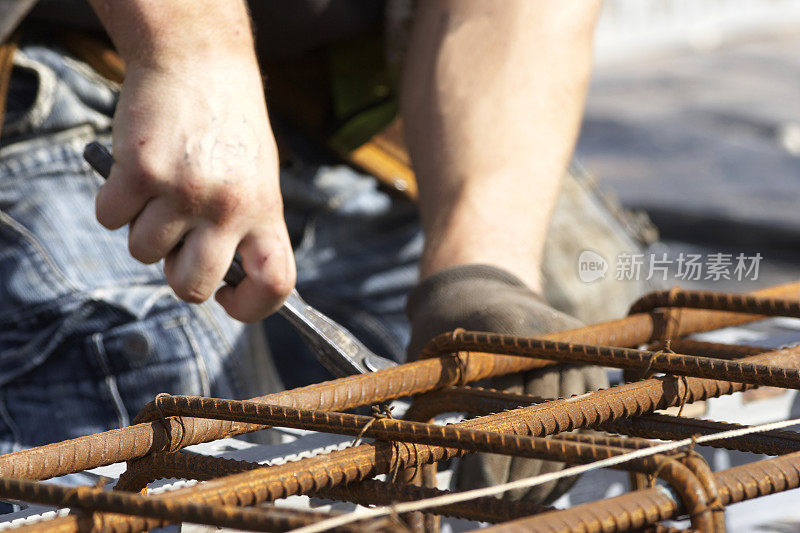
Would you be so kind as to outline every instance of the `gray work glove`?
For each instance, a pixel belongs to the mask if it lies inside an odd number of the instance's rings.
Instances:
[[[441,271],[422,281],[409,295],[406,312],[411,324],[411,339],[408,351],[409,360],[415,359],[427,342],[438,334],[458,328],[523,336],[534,336],[581,326],[576,319],[552,309],[513,275],[501,269],[486,265],[464,265]],[[500,390],[549,398],[567,397],[608,386],[607,376],[603,368],[573,365],[559,365],[491,379],[488,386]],[[459,490],[468,490],[560,470],[564,467],[563,463],[489,454],[473,454],[463,457],[455,478]],[[551,502],[567,491],[575,479],[571,478],[533,487],[508,492],[505,497],[547,503]]]

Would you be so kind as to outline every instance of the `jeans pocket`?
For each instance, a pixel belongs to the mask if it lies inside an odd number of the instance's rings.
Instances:
[[[4,140],[11,139],[29,134],[41,127],[47,117],[51,114],[55,100],[57,81],[55,73],[46,66],[29,58],[22,51],[16,51],[14,59],[7,100],[6,115],[2,130]]]
[[[23,140],[32,136],[62,131],[82,125],[87,125],[98,131],[110,129],[112,117],[116,103],[117,93],[114,87],[92,71],[87,65],[69,56],[61,49],[33,44],[27,44],[15,53],[7,103],[6,118],[3,127],[3,145]]]
[[[0,383],[0,429],[6,427],[5,435],[0,434],[0,440],[14,438],[13,445],[27,446],[36,445],[128,425],[137,412],[159,393],[198,395],[211,395],[213,380],[225,380],[224,376],[212,375],[203,353],[210,343],[197,336],[193,314],[189,305],[168,296],[157,301],[146,316],[139,318],[121,310],[115,305],[100,301],[84,301],[60,321],[60,326],[49,344],[30,342],[20,348],[14,360],[19,364],[31,361],[13,374],[7,372],[11,360],[0,358],[6,371]],[[43,317],[43,323],[51,323],[52,317]]]
[[[148,317],[131,321],[106,330],[94,333],[86,339],[87,351],[94,360],[92,362],[101,375],[118,416],[120,425],[126,425],[142,407],[160,393],[211,396],[211,378],[208,367],[201,351],[201,341],[197,339],[190,325],[194,318],[184,304],[178,302],[174,305],[167,301],[165,305],[158,306]]]

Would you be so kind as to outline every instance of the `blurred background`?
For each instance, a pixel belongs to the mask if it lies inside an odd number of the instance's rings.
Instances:
[[[576,156],[606,192],[618,198],[623,207],[646,211],[660,230],[661,240],[648,251],[660,259],[665,252],[670,269],[665,285],[739,291],[797,279],[800,262],[800,107],[800,1],[783,0],[606,0],[596,32],[596,66]],[[730,254],[729,279],[706,279],[705,269],[698,280],[679,276],[677,260],[681,253],[701,255],[705,264],[709,254]],[[758,275],[735,279],[734,270],[738,254],[761,255]]]

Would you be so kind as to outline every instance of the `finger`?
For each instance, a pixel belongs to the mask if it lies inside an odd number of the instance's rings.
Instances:
[[[179,298],[191,303],[199,303],[208,299],[221,283],[223,277],[233,257],[238,239],[221,231],[218,227],[209,224],[193,228],[186,234],[183,244],[166,255],[164,269],[167,281]]]
[[[114,164],[108,179],[99,190],[95,202],[96,218],[105,228],[113,230],[123,227],[135,218],[145,206],[152,195],[142,183],[141,179],[124,172],[118,165]]]
[[[131,223],[129,235],[129,249],[132,256],[143,263],[148,264],[154,263],[165,257],[180,241],[183,236],[191,227],[193,222],[184,215],[179,215],[173,204],[164,197],[151,199]]]
[[[245,322],[254,322],[264,318],[278,309],[294,287],[296,276],[294,259],[288,237],[285,232],[285,228],[281,228],[281,233],[257,236],[249,236],[243,240],[239,247],[246,278],[236,287],[225,286],[216,293],[217,300],[233,318]]]

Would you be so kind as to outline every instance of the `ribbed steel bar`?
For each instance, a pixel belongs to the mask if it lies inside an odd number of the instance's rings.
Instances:
[[[347,501],[364,505],[389,505],[396,502],[416,501],[451,494],[450,491],[405,484],[390,483],[371,480],[366,480],[361,482],[344,485],[322,490],[314,495],[319,497]],[[495,523],[554,510],[550,507],[525,501],[514,501],[489,497],[483,497],[464,502],[435,507],[431,510],[440,515],[482,522]]]
[[[517,364],[518,369],[520,364],[514,361],[514,357],[505,358],[501,357],[486,357],[486,354],[478,354],[472,353],[458,359],[452,358],[448,360],[440,359],[439,364],[440,370],[448,370],[444,380],[440,379],[430,390],[448,382],[461,383],[468,381],[481,372],[487,372],[486,366],[491,367],[488,371],[490,375],[497,370],[496,363],[503,363],[502,359],[507,359],[505,371]],[[248,431],[253,429],[254,425],[242,424],[207,424],[208,430],[204,436],[201,431],[197,431],[198,425],[203,430],[203,421],[189,417],[185,417],[178,422],[174,419],[168,419],[164,421],[158,421],[158,425],[162,424],[167,430],[163,429],[163,440],[167,442],[164,449],[175,450],[197,438],[208,438],[208,434],[228,428],[233,432]],[[690,401],[698,398],[705,394],[722,394],[735,390],[737,386],[728,387],[722,382],[713,383],[709,380],[687,380],[682,383],[675,383],[675,392],[680,392],[681,387],[685,389],[680,401],[686,400]],[[600,336],[604,335],[615,342],[622,340],[628,340],[641,332],[627,331],[621,331],[610,334],[593,328],[585,328],[580,330],[582,335],[589,337],[593,335]],[[649,320],[650,338],[657,337],[657,334],[662,327],[658,324],[658,314],[645,317],[630,317],[624,326],[642,326],[647,321],[643,319]],[[418,446],[412,447],[414,457],[409,457],[412,452],[407,449],[402,451],[388,450],[390,456],[396,455],[398,456],[387,462],[392,465],[401,463],[401,459],[407,464],[418,462],[423,458],[418,457]],[[756,317],[741,317],[733,318],[729,316],[725,318],[723,313],[715,313],[710,316],[701,318],[697,315],[699,321],[705,321],[704,327],[710,324],[719,324],[720,320],[729,320],[733,322],[751,320]],[[315,390],[309,394],[313,395],[323,392],[330,392],[333,388],[334,396],[338,393],[353,393],[349,389],[350,385],[343,387],[341,383],[335,382],[326,385],[333,385],[329,387],[316,386]],[[681,313],[681,323],[672,327],[672,335],[682,332],[686,327],[687,321],[691,324],[692,320],[686,320],[687,316],[691,319],[692,313]],[[150,431],[150,435],[144,435],[154,441],[156,423],[143,426],[142,432]],[[251,488],[247,487],[243,489],[244,494],[240,494],[235,491],[233,493],[237,501],[247,500],[250,496],[246,493]],[[638,398],[634,400],[640,407],[648,403],[647,399]],[[476,372],[475,368],[483,363],[480,359],[491,359],[491,363],[487,363]],[[298,391],[290,391],[292,401],[297,401],[299,397]],[[429,447],[432,457],[441,451],[435,447]],[[398,393],[384,388],[383,394],[390,396]],[[374,457],[372,466],[379,469],[387,466],[378,464]],[[65,467],[63,463],[59,460],[54,462],[61,467]],[[353,402],[352,395],[343,402]],[[613,411],[609,415],[613,418],[618,415]],[[501,425],[508,421],[493,421]],[[776,356],[780,358],[788,355],[784,353]],[[698,383],[698,381],[709,381],[709,384]],[[291,487],[284,486],[280,488],[290,490]],[[542,429],[546,424],[540,420]],[[537,361],[536,365],[542,365],[541,361]],[[527,430],[533,431],[532,427],[528,426]],[[365,385],[360,380],[358,385]],[[359,463],[359,468],[366,466]],[[517,427],[525,432],[525,428],[519,427]],[[0,469],[3,463],[0,459]],[[381,448],[378,444],[375,449]],[[650,382],[659,380],[646,380]],[[70,451],[83,451],[74,449]],[[336,398],[331,402],[336,403]],[[601,417],[605,414],[598,413]],[[335,477],[335,472],[330,476]],[[540,417],[543,413],[537,413]],[[585,420],[578,423],[586,423]],[[523,363],[522,368],[526,368]],[[427,380],[431,378],[425,376]],[[704,385],[709,385],[708,389]],[[742,390],[742,386],[737,390]],[[573,423],[569,420],[568,424]],[[259,497],[255,494],[254,498]],[[73,458],[73,467],[75,462]]]
[[[627,369],[641,369],[672,374],[716,379],[721,378],[742,383],[800,389],[800,369],[739,361],[732,361],[660,351],[656,352],[626,348],[568,343],[536,338],[458,330],[439,335],[429,343],[423,356],[437,356],[447,353],[475,351],[550,359],[559,362],[592,364]]]
[[[447,412],[464,412],[474,415],[482,416],[527,405],[540,404],[545,400],[536,397],[474,387],[448,387],[419,397],[412,406],[416,412],[430,417]],[[628,418],[617,418],[593,427],[605,431],[650,439],[673,440],[689,438],[695,435],[703,435],[745,427],[739,424],[681,417],[654,413],[649,415],[635,416]],[[716,441],[711,441],[705,444],[714,447],[770,455],[780,455],[800,451],[800,433],[778,429]]]
[[[485,533],[492,533],[525,531],[554,533],[558,532],[569,533],[573,531],[598,532],[622,532],[643,528],[661,521],[676,518],[684,511],[668,490],[662,487],[631,492],[615,497],[575,506],[569,509],[543,513],[534,517],[511,521],[484,529]],[[800,487],[800,452],[799,452],[736,467],[714,474],[721,502],[725,506],[747,500],[793,489]]]
[[[338,484],[362,479],[424,462],[439,461],[458,454],[460,450],[429,445],[395,446],[389,443],[378,442],[373,444],[364,444],[329,455],[309,458],[293,463],[244,472],[171,493],[172,498],[211,503],[224,494],[226,504],[247,505],[297,494],[312,492]],[[460,423],[460,427],[524,434],[545,435],[595,424],[606,420],[676,404],[686,395],[682,381],[659,378],[642,382],[623,385],[593,394],[531,406]],[[686,382],[689,386],[688,395],[695,398],[726,393],[744,385],[688,378]],[[132,519],[122,520],[121,528],[127,531],[141,530],[146,527]],[[108,518],[111,525],[119,521]],[[782,357],[795,357],[793,352]]]
[[[695,476],[705,491],[709,509],[711,511],[714,524],[713,529],[716,533],[724,533],[726,529],[724,510],[713,474],[705,459],[699,454],[691,450],[675,453],[674,457],[679,459]],[[644,439],[634,437],[622,438],[608,435],[588,434],[561,434],[554,438],[589,443],[596,445],[633,449],[641,449],[653,446],[658,443]],[[655,476],[651,474],[651,483]]]
[[[428,445],[396,446],[389,443],[378,442],[373,444],[365,444],[330,455],[301,460],[295,463],[245,472],[174,492],[171,497],[193,501],[223,494],[239,505],[251,505],[255,503],[318,490],[341,483],[364,479],[374,475],[417,464],[445,459],[462,452],[456,449]],[[592,394],[549,402],[500,413],[460,423],[460,427],[529,435],[544,435],[594,425],[612,419],[650,411],[678,404],[685,398],[692,401],[744,389],[745,385],[695,378],[680,380],[665,378],[655,378],[641,382],[622,385]],[[795,360],[798,351],[789,349],[759,356],[753,359],[775,357],[783,362]],[[128,520],[123,527],[139,530],[135,524]]]
[[[534,404],[540,404],[555,400],[523,394],[510,393],[487,388],[472,386],[448,386],[434,391],[416,396],[403,418],[414,420],[426,420],[431,419],[440,414],[451,412],[460,412],[475,416],[484,416],[506,410]]]
[[[442,460],[449,453],[445,448],[421,445],[414,446],[414,453],[407,448],[379,442],[375,444],[365,444],[326,456],[306,459],[293,464],[246,472],[174,492],[171,497],[192,501],[222,494],[239,505],[250,505],[254,503],[317,490],[343,482],[353,481],[416,463]],[[745,385],[695,378],[681,380],[658,378],[611,388],[597,393],[530,406],[461,423],[462,426],[523,434],[543,435],[594,425],[605,421],[675,405],[685,397],[692,401],[744,389]],[[776,357],[784,364],[797,360],[797,349],[787,349],[754,357],[753,359]],[[128,519],[123,527],[141,531],[145,526],[134,524]]]
[[[179,453],[165,456],[142,458],[137,476],[146,476],[146,483],[164,477],[178,477],[191,479],[206,480],[229,474],[260,468],[259,464],[220,458]],[[447,492],[408,485],[404,485],[367,480],[343,486],[320,490],[315,496],[352,501],[356,503],[386,505],[396,501],[410,501],[441,495]],[[494,523],[552,509],[527,502],[514,502],[492,498],[480,498],[469,502],[436,508],[436,512],[442,515]],[[563,434],[558,439],[587,443],[598,446],[638,449],[654,444],[643,439],[614,437],[601,435],[583,435]],[[703,488],[709,492],[706,479]],[[611,456],[614,452],[605,454]]]
[[[262,427],[224,422],[186,418],[179,423],[174,418],[158,424],[135,424],[129,427],[0,456],[0,476],[26,479],[44,479],[140,457],[153,452],[173,451],[191,445],[258,430]],[[519,358],[471,354],[466,373],[462,376],[462,365],[450,357],[418,361],[376,373],[350,377],[254,399],[264,402],[321,409],[344,409],[386,401],[399,397],[417,394],[443,387],[535,368],[544,362]],[[666,318],[660,315],[641,313],[618,320],[543,336],[550,340],[621,346],[635,346],[661,337],[668,326]],[[681,313],[679,322],[672,326],[673,337],[758,320],[761,316],[688,309]],[[756,296],[779,298],[800,298],[800,282],[757,291]]]
[[[702,531],[710,531],[712,524],[712,519],[705,490],[691,471],[676,461],[662,456],[655,455],[644,460],[632,462],[630,467],[653,473],[656,472],[675,488],[677,493],[681,494],[686,507],[693,511],[693,525]],[[200,456],[194,457],[186,456],[185,460],[171,464],[170,472],[174,472],[176,467],[186,466],[187,470],[179,477],[207,479],[210,471],[221,472],[226,468],[233,472],[252,470],[259,466],[249,463]],[[553,450],[566,450],[565,458],[573,462],[585,462],[624,453],[625,449],[617,449],[609,447],[581,445],[573,446],[568,443],[555,443]],[[140,518],[119,518],[108,515],[102,523],[103,528],[118,532],[138,530],[146,524]],[[71,523],[77,525],[77,518],[66,517],[59,520],[64,524]],[[218,488],[207,492],[205,499],[212,498],[222,490]],[[495,515],[508,507],[495,505]],[[457,514],[460,507],[452,508],[448,514]],[[302,476],[305,469],[297,469],[296,476]],[[316,494],[324,494],[328,489],[322,489]],[[512,506],[512,510],[521,511],[519,507]],[[461,453],[456,450],[451,456]],[[215,482],[223,482],[227,480],[221,479]],[[506,515],[505,519],[514,518]],[[286,465],[277,468],[285,469]]]
[[[469,429],[455,425],[440,426],[433,424],[387,418],[380,418],[342,413],[289,408],[244,401],[185,396],[170,396],[164,395],[159,398],[158,406],[166,415],[210,417],[248,423],[262,423],[276,426],[368,437],[392,441],[400,441],[451,448],[455,450],[453,456],[469,452],[480,451],[543,459],[560,460],[570,463],[590,462],[624,453],[625,449],[597,443],[592,437],[587,436],[573,440],[532,437]],[[663,457],[631,461],[623,464],[620,468],[649,472],[662,467]],[[624,440],[607,437],[606,442]]]
[[[154,481],[167,478],[192,479],[203,481],[222,477],[233,473],[262,468],[258,463],[207,456],[199,454],[190,454],[181,451],[173,453],[158,452],[129,462],[127,469],[120,477],[113,490],[131,492],[138,492],[144,490],[148,484]]]
[[[683,353],[723,359],[736,359],[759,354],[770,350],[769,348],[758,346],[717,343],[684,338],[671,339],[670,349],[678,353]],[[661,345],[651,349],[656,351],[662,348]]]
[[[713,530],[717,533],[725,533],[726,529],[726,523],[724,511],[724,506],[721,501],[717,483],[712,471],[708,464],[702,456],[693,450],[689,450],[681,462],[692,472],[706,492],[706,495],[714,524]]]
[[[722,311],[773,316],[800,317],[800,299],[774,298],[754,295],[725,293],[706,291],[684,290],[675,288],[667,290],[657,291],[646,294],[634,303],[630,309],[630,314],[647,312],[657,308],[675,307]]]
[[[134,515],[146,518],[151,528],[160,527],[171,522],[186,522],[259,531],[286,531],[314,523],[333,516],[327,513],[275,508],[245,509],[220,505],[216,506],[144,497],[139,495],[105,490],[86,486],[78,487],[67,487],[54,484],[4,478],[0,478],[0,494],[2,498],[62,507],[71,507],[85,510]],[[361,531],[360,527],[343,527],[341,531]]]
[[[626,435],[663,440],[673,440],[689,438],[695,435],[704,435],[746,427],[738,424],[708,420],[677,417],[660,414],[651,414],[644,416],[613,420],[600,425],[598,429]],[[800,434],[794,431],[778,430],[769,431],[736,437],[723,440],[706,442],[704,445],[732,450],[736,450],[775,456],[800,451]]]
[[[137,466],[137,478],[145,483],[137,491],[150,482],[166,477],[177,477],[204,481],[232,474],[264,467],[256,463],[209,456],[189,455],[179,452],[175,454],[157,454],[161,457],[149,456],[141,459]],[[405,484],[384,482],[373,480],[362,481],[323,489],[309,495],[322,498],[335,499],[366,505],[388,505],[395,502],[412,501],[444,495],[451,492]],[[525,501],[500,500],[490,497],[484,497],[466,502],[436,507],[434,512],[446,516],[493,523],[552,510],[554,508]]]

